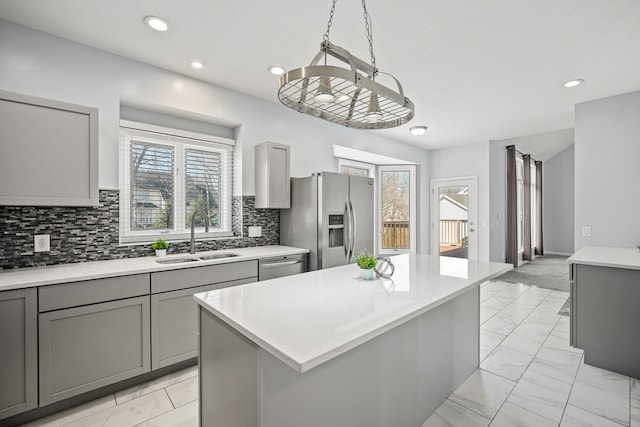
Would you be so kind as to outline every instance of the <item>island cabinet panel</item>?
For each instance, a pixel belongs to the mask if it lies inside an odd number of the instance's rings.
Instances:
[[[640,378],[640,341],[638,331],[640,323],[640,311],[637,306],[640,299],[640,270],[635,269],[579,264],[571,264],[571,345],[584,350],[584,359],[585,363],[599,367],[636,378]]]
[[[39,385],[40,407],[58,401],[150,371],[150,297],[144,296],[43,313],[39,315]]]
[[[0,292],[0,420],[37,407],[37,302],[35,289],[24,289],[20,290]]]
[[[257,261],[244,261],[240,262],[172,271],[152,273],[151,318],[151,329],[152,369],[158,369],[185,360],[196,357],[198,348],[197,334],[198,330],[197,305],[193,299],[193,295],[201,292],[249,283],[257,281]],[[166,289],[178,289],[169,291]]]
[[[175,270],[151,273],[151,292],[156,293],[165,292],[194,287],[208,285],[253,277],[258,277],[258,260],[251,260],[249,261],[244,261]]]

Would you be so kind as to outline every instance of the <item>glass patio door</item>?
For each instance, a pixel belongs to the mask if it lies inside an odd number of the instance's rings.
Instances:
[[[477,259],[477,210],[476,177],[469,178],[456,178],[441,180],[432,180],[431,191],[432,229],[431,228],[432,254],[443,256],[470,259]]]

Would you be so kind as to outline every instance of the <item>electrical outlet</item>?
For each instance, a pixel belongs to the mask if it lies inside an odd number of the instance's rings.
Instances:
[[[591,237],[592,235],[592,231],[591,226],[583,226],[582,229],[582,236],[585,237]]]
[[[249,226],[248,229],[248,237],[260,237],[262,236],[261,227],[262,226]]]
[[[34,238],[34,252],[46,252],[50,251],[50,236],[49,234],[46,234],[42,235],[35,235]]]

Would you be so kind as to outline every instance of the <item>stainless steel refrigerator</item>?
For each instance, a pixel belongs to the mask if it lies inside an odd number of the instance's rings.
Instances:
[[[329,172],[324,172],[303,178],[291,178],[291,207],[280,211],[281,228],[280,244],[310,249],[309,271],[343,265],[351,262],[353,256],[364,250],[374,253],[374,183],[372,178],[361,177]]]

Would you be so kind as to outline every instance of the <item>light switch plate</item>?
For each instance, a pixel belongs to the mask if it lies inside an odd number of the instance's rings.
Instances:
[[[50,236],[49,234],[46,234],[42,235],[35,235],[34,238],[34,252],[46,252],[50,251]]]
[[[591,237],[592,235],[592,233],[591,226],[583,226],[582,229],[582,236],[585,237]]]
[[[261,227],[262,226],[249,226],[248,229],[248,237],[260,237],[262,236]]]

